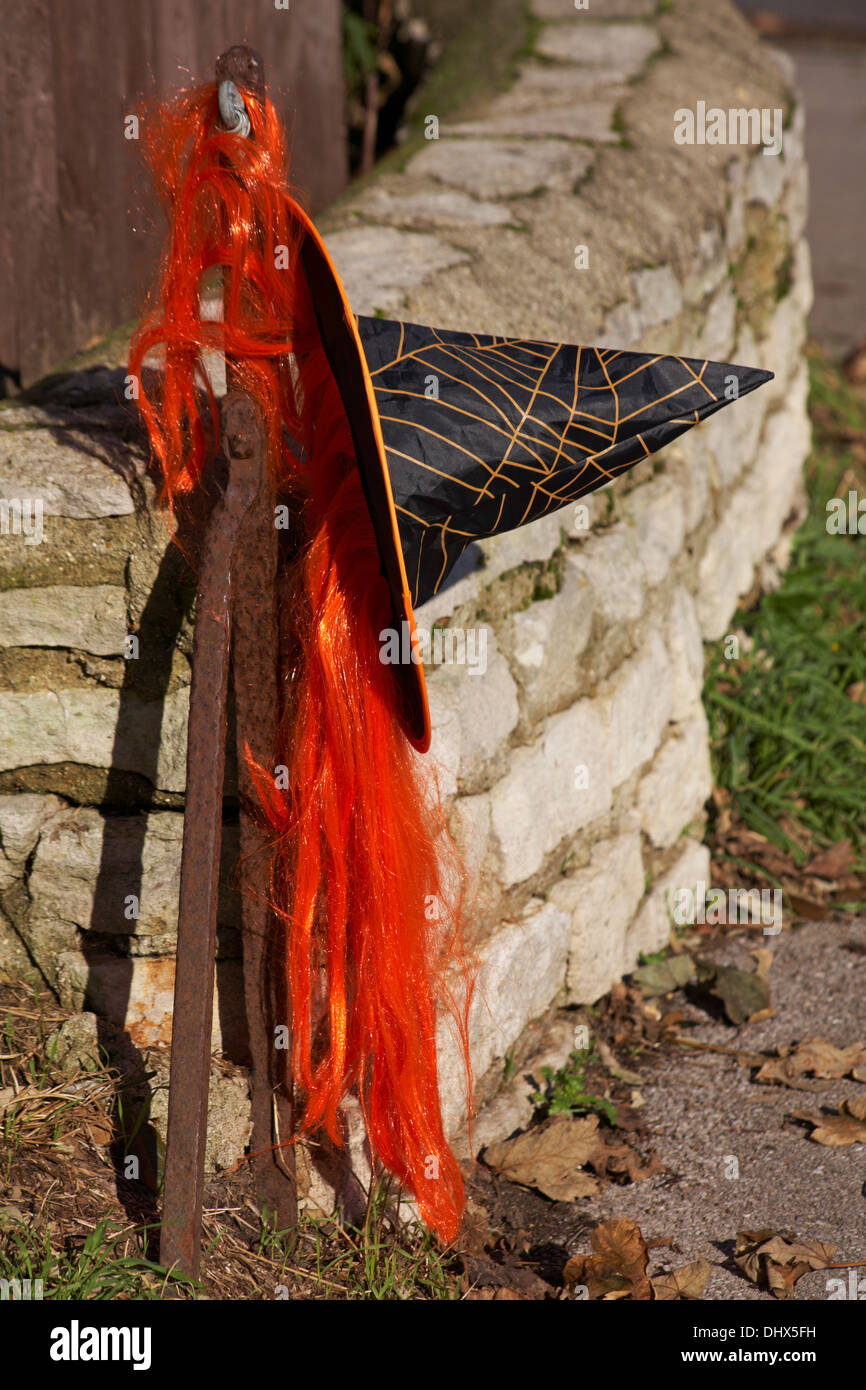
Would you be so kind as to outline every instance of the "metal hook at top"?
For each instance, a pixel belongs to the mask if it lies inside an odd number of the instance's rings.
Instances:
[[[265,97],[264,65],[260,54],[245,45],[236,45],[221,54],[216,63],[215,74],[218,86],[218,99],[221,123],[226,131],[248,138],[251,133],[251,123],[244,95],[263,101]]]
[[[230,79],[225,79],[219,83],[218,98],[220,117],[223,126],[227,132],[249,138],[251,131],[251,124],[244,100],[236,84]]]

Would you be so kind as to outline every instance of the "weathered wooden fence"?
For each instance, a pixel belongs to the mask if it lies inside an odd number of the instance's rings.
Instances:
[[[163,235],[162,219],[149,199],[145,175],[127,117],[139,110],[145,98],[211,76],[215,57],[233,43],[246,42],[263,54],[269,88],[294,136],[293,178],[315,210],[333,198],[347,182],[339,0],[39,0],[0,0],[0,355],[0,393],[7,375],[19,373],[24,385],[135,314]]]

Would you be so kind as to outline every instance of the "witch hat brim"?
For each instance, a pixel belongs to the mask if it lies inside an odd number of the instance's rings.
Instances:
[[[300,252],[322,340],[348,416],[362,483],[400,633],[407,632],[415,651],[414,607],[436,594],[467,545],[550,513],[611,481],[703,419],[773,378],[768,371],[714,361],[451,332],[376,318],[355,317],[323,241],[310,220],[298,209],[305,233]],[[422,752],[430,746],[430,721],[423,666],[414,658],[395,667],[403,697],[401,715],[409,739]]]

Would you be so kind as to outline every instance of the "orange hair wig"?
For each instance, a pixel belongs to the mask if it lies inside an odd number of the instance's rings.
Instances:
[[[305,1096],[299,1133],[322,1127],[341,1143],[340,1103],[357,1086],[374,1155],[415,1194],[424,1221],[447,1241],[456,1235],[464,1203],[462,1177],[443,1130],[437,1076],[436,999],[447,994],[451,966],[460,964],[467,987],[456,1015],[469,1079],[466,1022],[471,986],[462,945],[459,869],[438,799],[420,779],[419,762],[398,720],[394,670],[380,659],[379,632],[392,621],[389,595],[361,485],[347,415],[320,336],[298,252],[302,233],[295,202],[285,181],[286,156],[282,132],[271,102],[248,101],[251,139],[219,129],[216,84],[208,84],[156,109],[144,123],[145,150],[169,220],[170,234],[151,306],[133,340],[128,371],[140,381],[140,407],[162,475],[165,502],[198,484],[219,443],[219,409],[203,366],[203,350],[225,352],[237,382],[261,407],[276,495],[288,499],[299,521],[300,545],[279,576],[284,660],[275,765],[288,768],[286,791],[271,769],[249,763],[272,840],[269,898],[282,944],[293,1014],[295,1083]],[[227,288],[220,320],[206,320],[200,311],[203,283],[220,270]],[[141,373],[147,356],[159,353],[162,367],[155,384]]]

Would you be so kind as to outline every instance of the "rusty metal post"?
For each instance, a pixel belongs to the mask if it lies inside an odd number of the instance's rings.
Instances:
[[[194,1277],[198,1274],[210,1070],[226,729],[232,597],[231,590],[232,558],[241,524],[258,493],[263,451],[258,422],[250,402],[244,396],[228,396],[223,407],[223,428],[230,473],[227,488],[212,517],[204,550],[198,589],[188,730],[186,797],[181,871],[165,1175],[160,1252],[161,1262]]]
[[[252,810],[258,801],[245,759],[246,744],[258,763],[272,770],[275,758],[278,697],[278,629],[276,603],[277,542],[272,475],[262,451],[257,501],[246,517],[238,545],[243,558],[235,573],[233,636],[233,681],[236,707],[242,903],[242,943],[246,1013],[251,1059],[252,1121],[251,1149],[258,1193],[283,1228],[295,1226],[297,1218],[294,1147],[274,1147],[289,1140],[293,1125],[293,1098],[291,1080],[291,1018],[274,1016],[275,991],[270,977],[268,944],[276,938],[266,898],[271,874],[266,838]],[[231,80],[246,99],[263,100],[266,92],[262,56],[245,46],[233,46],[218,58],[215,69],[216,82]],[[286,1030],[285,1067],[281,1077],[273,1029],[278,1023]],[[226,364],[229,391],[241,385],[230,356]],[[231,290],[227,277],[222,290],[226,298]]]
[[[240,563],[235,568],[232,666],[236,708],[242,902],[242,939],[246,1013],[251,1061],[252,1111],[253,1125],[251,1143],[257,1188],[272,1217],[277,1216],[281,1228],[294,1227],[297,1219],[294,1147],[274,1147],[289,1140],[293,1129],[293,1101],[290,1077],[291,1018],[274,1016],[275,978],[286,963],[275,962],[271,970],[269,945],[277,935],[267,899],[270,882],[268,839],[255,813],[257,798],[245,757],[247,746],[258,764],[273,772],[275,762],[278,695],[278,627],[276,605],[277,540],[273,493],[264,454],[257,500],[246,515],[239,538]],[[279,1052],[275,1045],[274,1026],[280,1024],[286,1031]],[[279,1076],[278,1057],[286,1058],[286,1074]]]
[[[199,584],[190,702],[184,842],[182,860],[166,1161],[160,1259],[194,1278],[199,1270],[212,1027],[229,657],[231,649],[236,704],[241,854],[243,959],[253,1102],[252,1148],[259,1194],[284,1228],[297,1220],[294,1150],[279,1147],[291,1137],[293,1118],[291,1068],[280,1075],[271,1024],[281,1022],[291,1036],[291,1018],[273,1018],[274,991],[268,962],[272,923],[267,901],[270,869],[266,838],[254,814],[255,793],[245,760],[246,746],[261,765],[274,766],[278,704],[278,630],[276,604],[277,545],[273,490],[263,426],[254,403],[240,390],[237,370],[229,358],[221,429],[230,470],[227,488],[209,526]],[[261,56],[239,45],[217,59],[216,80],[233,82],[240,93],[262,99],[265,91]]]

